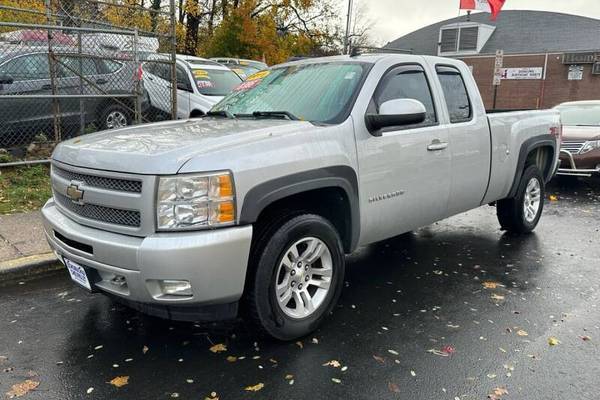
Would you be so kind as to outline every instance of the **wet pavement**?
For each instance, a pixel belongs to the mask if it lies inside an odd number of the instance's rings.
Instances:
[[[211,324],[176,323],[143,316],[99,295],[90,295],[72,285],[65,271],[40,279],[0,286],[0,398],[26,379],[38,384],[24,399],[269,399],[525,399],[597,399],[600,381],[600,182],[553,185],[548,192],[557,198],[546,203],[545,214],[535,234],[516,238],[500,232],[493,208],[487,206],[403,236],[365,248],[348,258],[346,284],[338,308],[319,331],[297,343],[281,343],[260,338],[241,321]],[[128,377],[127,384],[119,388],[107,382],[119,377]]]

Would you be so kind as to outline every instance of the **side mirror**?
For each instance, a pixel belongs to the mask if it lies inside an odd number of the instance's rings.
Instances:
[[[14,80],[11,76],[7,75],[3,75],[1,76],[0,77],[0,84],[2,85],[7,84],[9,85],[13,83],[14,81]]]
[[[426,108],[420,101],[412,99],[395,99],[382,103],[378,114],[366,114],[366,125],[374,136],[381,136],[380,130],[387,127],[412,125],[421,123],[425,121],[427,114]]]

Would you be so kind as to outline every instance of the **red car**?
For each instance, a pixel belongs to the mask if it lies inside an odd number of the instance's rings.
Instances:
[[[561,117],[563,126],[563,133],[560,158],[561,162],[558,174],[562,175],[588,177],[597,174],[600,176],[600,100],[596,101],[582,101],[565,103],[561,104],[556,107],[561,113]]]

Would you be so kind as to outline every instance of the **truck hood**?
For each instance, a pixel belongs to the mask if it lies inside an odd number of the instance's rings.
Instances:
[[[80,167],[130,173],[159,175],[174,174],[189,160],[199,155],[223,150],[259,141],[266,141],[278,136],[295,134],[314,126],[310,123],[302,121],[266,120],[206,118],[141,125],[87,135],[61,143],[56,148],[52,158],[63,163]]]
[[[586,126],[569,126],[565,125],[563,128],[563,140],[572,141],[576,140],[585,141],[596,140],[600,140],[600,126],[594,126],[590,127]]]

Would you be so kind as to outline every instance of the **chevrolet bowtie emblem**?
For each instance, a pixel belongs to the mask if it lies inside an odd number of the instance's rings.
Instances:
[[[71,183],[67,188],[66,194],[71,200],[77,203],[80,203],[83,198],[84,192],[83,190],[79,189],[78,185],[74,183]]]

